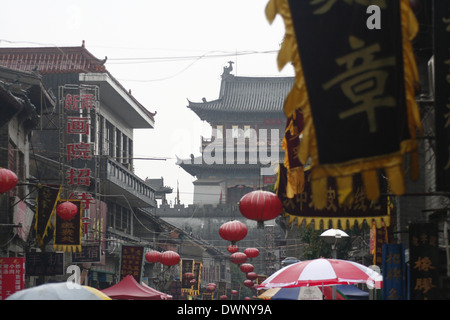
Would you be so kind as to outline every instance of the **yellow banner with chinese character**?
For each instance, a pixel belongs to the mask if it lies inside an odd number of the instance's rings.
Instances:
[[[312,187],[310,179],[310,170],[305,170],[305,184],[303,192],[297,194],[290,199],[287,195],[287,169],[281,163],[278,170],[279,181],[276,185],[276,192],[283,204],[283,208],[289,219],[289,224],[293,224],[296,220],[299,227],[303,222],[308,226],[313,222],[315,229],[319,229],[338,228],[343,229],[352,228],[355,224],[361,225],[365,220],[370,226],[372,222],[379,228],[384,225],[389,227],[391,206],[389,197],[380,197],[379,201],[374,201],[367,199],[360,174],[356,174],[352,178],[354,189],[352,196],[355,200],[350,204],[340,204],[338,200],[337,186],[334,180],[329,178],[327,189],[327,202],[325,207],[321,209],[314,207],[313,202]],[[383,189],[385,190],[387,184],[384,184]]]
[[[405,155],[410,153],[410,173],[413,180],[418,178],[418,164],[416,134],[421,131],[420,115],[415,99],[415,87],[418,83],[418,74],[412,49],[411,42],[418,30],[418,25],[407,0],[307,0],[303,1],[285,0],[270,0],[266,8],[266,16],[271,23],[279,13],[285,22],[285,37],[278,56],[278,65],[281,70],[287,63],[292,62],[295,70],[295,83],[284,104],[284,111],[287,119],[293,119],[300,109],[303,120],[300,144],[294,149],[286,145],[286,155],[292,157],[293,152],[302,164],[310,164],[310,176],[314,207],[321,209],[327,205],[328,182],[330,177],[336,180],[339,203],[348,205],[354,200],[352,178],[357,173],[361,174],[367,198],[376,201],[380,195],[378,171],[382,169],[389,182],[390,191],[397,195],[404,194],[405,188],[403,163]],[[375,9],[375,16],[368,14],[370,6]],[[303,175],[303,171],[297,170],[296,175]],[[290,194],[291,198],[302,190]],[[290,180],[302,181],[300,177],[295,178]]]

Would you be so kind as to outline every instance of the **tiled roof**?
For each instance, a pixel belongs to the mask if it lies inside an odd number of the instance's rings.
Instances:
[[[79,47],[60,47],[4,48],[0,48],[0,65],[9,68],[22,71],[36,71],[42,74],[73,73],[90,72],[105,72],[105,68],[104,64],[107,60],[101,60],[96,58],[83,46]]]
[[[76,73],[107,73],[110,77],[138,106],[148,117],[154,120],[155,113],[149,111],[132,96],[130,92],[123,87],[106,69],[105,64],[107,58],[102,60],[97,58],[86,49],[83,42],[82,46],[78,47],[44,47],[12,48],[0,48],[0,65],[12,69],[23,71],[35,71],[42,75],[51,74]]]
[[[195,112],[202,118],[209,112],[239,112],[254,113],[269,112],[267,113],[277,112],[282,113],[284,101],[286,97],[292,88],[294,81],[294,77],[241,77],[230,75],[223,78],[221,86],[221,97],[213,101],[193,102],[189,101],[188,107]]]

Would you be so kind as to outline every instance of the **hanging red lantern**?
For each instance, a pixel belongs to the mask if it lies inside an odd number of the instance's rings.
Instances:
[[[221,295],[220,298],[220,300],[226,300],[229,298],[225,295]]]
[[[244,250],[244,253],[250,258],[256,258],[259,254],[259,250],[255,248],[248,248]]]
[[[237,220],[232,220],[221,225],[219,229],[219,235],[225,240],[232,241],[230,242],[234,245],[237,241],[244,239],[247,234],[247,227],[241,222]]]
[[[195,279],[191,279],[190,282],[191,285],[195,285],[197,282],[197,280]]]
[[[0,168],[0,193],[4,193],[9,191],[13,189],[17,184],[18,183],[18,179],[15,173],[8,169],[4,168]]]
[[[173,266],[179,263],[180,259],[180,257],[177,252],[171,251],[166,251],[162,253],[161,256],[160,262],[164,265],[169,266]]]
[[[147,252],[145,255],[145,258],[147,262],[151,263],[155,263],[160,262],[161,254],[160,252],[156,251],[152,250],[154,251]]]
[[[247,257],[244,253],[240,252],[235,252],[237,253],[233,253],[230,257],[231,262],[237,264],[242,264],[246,262],[247,258]]]
[[[233,253],[238,252],[239,248],[238,246],[234,245],[230,245],[227,247],[227,251],[231,253]]]
[[[245,280],[244,283],[245,286],[249,288],[252,288],[254,286],[254,282],[251,280]]]
[[[277,217],[283,210],[283,206],[281,201],[276,194],[266,191],[261,190],[257,190],[244,195],[241,199],[239,203],[239,209],[242,215],[247,218],[258,222],[258,228],[262,228],[264,225],[264,221],[273,219]]]
[[[190,272],[188,272],[183,275],[186,280],[190,280],[194,278],[194,274]]]
[[[252,272],[254,270],[254,266],[251,264],[247,263],[243,263],[242,265],[241,263],[240,269],[242,272],[247,273]]]
[[[233,295],[236,295],[238,293],[237,290],[232,290],[229,292]]]
[[[210,283],[206,286],[206,290],[209,292],[211,292],[215,291],[216,287],[216,284],[214,283]]]
[[[75,217],[76,216],[78,212],[78,207],[70,201],[66,201],[61,203],[56,207],[56,214],[61,218],[64,220],[68,221]]]
[[[254,272],[250,272],[246,274],[246,278],[250,280],[253,280],[257,279],[258,275],[258,274]]]

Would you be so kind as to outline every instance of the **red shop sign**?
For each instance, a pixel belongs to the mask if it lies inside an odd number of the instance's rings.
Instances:
[[[24,289],[25,279],[25,258],[9,257],[11,258],[0,258],[0,300],[4,300],[11,295],[16,292]]]

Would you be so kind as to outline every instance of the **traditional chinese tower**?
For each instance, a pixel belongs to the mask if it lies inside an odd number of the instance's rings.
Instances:
[[[202,138],[202,156],[180,161],[179,165],[187,172],[198,179],[194,183],[194,204],[216,204],[220,203],[235,204],[248,192],[273,184],[275,180],[273,168],[279,161],[283,161],[284,156],[281,144],[284,135],[285,121],[283,110],[284,99],[293,85],[293,77],[239,77],[231,74],[233,64],[230,60],[229,65],[223,69],[221,85],[218,99],[211,101],[194,102],[190,101],[187,107],[197,114],[201,120],[207,121],[212,126],[212,138]]]

